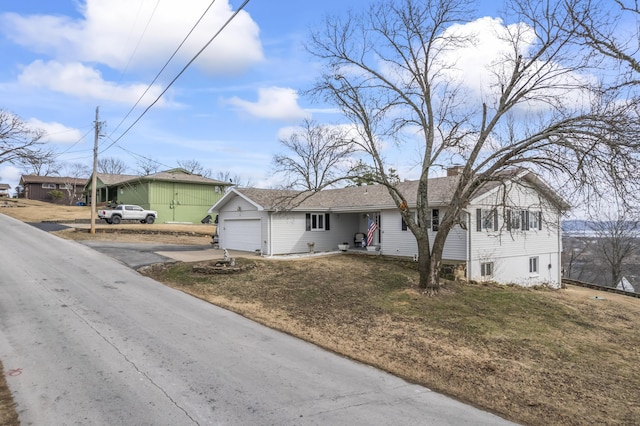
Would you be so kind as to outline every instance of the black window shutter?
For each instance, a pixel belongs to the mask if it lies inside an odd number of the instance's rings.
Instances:
[[[432,209],[432,231],[437,232],[439,227],[439,209]]]
[[[405,218],[401,218],[401,229],[402,231],[406,231],[407,229],[407,225],[404,219]]]
[[[325,230],[330,230],[330,215],[331,214],[327,213],[325,215]]]
[[[492,214],[493,214],[493,229],[494,231],[498,231],[498,211],[496,210],[494,210]]]
[[[311,215],[310,213],[306,213],[306,231],[311,231]]]
[[[542,212],[537,212],[538,218],[538,230],[542,230]]]
[[[476,209],[476,227],[478,232],[482,231],[482,210],[480,209]]]
[[[505,217],[506,227],[509,232],[511,229],[511,210],[507,209],[505,212]]]

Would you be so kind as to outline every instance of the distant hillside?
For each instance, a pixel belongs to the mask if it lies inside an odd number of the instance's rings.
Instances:
[[[612,229],[619,228],[613,224],[616,222],[607,222],[583,220],[566,220],[561,222],[562,234],[571,235],[594,235],[595,231],[593,230],[599,230],[603,231],[607,229]],[[632,233],[640,234],[640,228],[637,222],[632,221],[628,221],[627,224],[629,232]],[[611,223],[612,228],[606,226],[607,223]]]
[[[592,233],[593,228],[596,223],[595,221],[579,220],[566,220],[561,222],[561,226],[563,234],[583,234]]]

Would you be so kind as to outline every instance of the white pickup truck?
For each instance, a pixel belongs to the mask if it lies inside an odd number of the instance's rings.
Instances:
[[[137,205],[132,205],[122,204],[112,208],[106,209],[98,210],[98,217],[105,220],[109,224],[119,224],[123,220],[132,220],[139,221],[142,223],[153,224],[158,216],[156,211],[146,210]]]

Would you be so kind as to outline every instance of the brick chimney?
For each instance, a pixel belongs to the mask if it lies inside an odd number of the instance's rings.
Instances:
[[[461,175],[464,169],[464,166],[460,165],[455,165],[448,168],[447,169],[447,176],[449,177]]]

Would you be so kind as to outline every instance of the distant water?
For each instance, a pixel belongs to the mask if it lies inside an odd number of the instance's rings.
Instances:
[[[563,236],[588,237],[597,237],[606,233],[607,226],[602,226],[605,222],[601,222],[582,220],[567,220],[562,222],[561,227]],[[635,222],[628,222],[629,226],[629,233],[636,233],[640,230]],[[598,232],[593,229],[601,229],[604,231]]]

